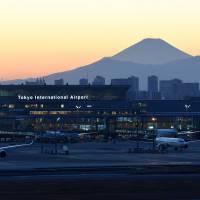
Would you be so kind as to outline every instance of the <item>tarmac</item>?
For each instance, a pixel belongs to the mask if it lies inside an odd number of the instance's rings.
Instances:
[[[200,142],[194,142],[189,145],[189,148],[182,151],[176,151],[171,149],[167,152],[163,154],[157,153],[127,153],[131,147],[132,149],[136,147],[135,141],[126,141],[124,142],[118,142],[114,143],[110,142],[103,143],[97,142],[93,142],[77,143],[67,144],[69,148],[69,155],[65,155],[61,150],[62,146],[58,144],[58,155],[51,154],[54,149],[54,145],[45,145],[44,150],[45,153],[41,153],[41,146],[38,144],[34,144],[31,146],[15,148],[11,149],[7,151],[7,156],[0,159],[0,170],[34,169],[39,168],[49,168],[84,167],[88,167],[92,166],[96,167],[101,166],[137,166],[170,165],[200,165]],[[151,144],[145,142],[141,142],[139,147],[150,148]],[[10,144],[1,144],[1,146],[6,146]]]
[[[181,151],[176,151],[172,149],[163,154],[157,153],[128,153],[130,148],[134,149],[137,144],[133,141],[111,143],[113,142],[102,143],[98,142],[91,142],[67,144],[69,148],[69,154],[65,155],[61,150],[63,146],[57,145],[58,151],[57,155],[51,153],[55,146],[53,145],[45,145],[44,150],[45,153],[41,153],[41,147],[38,143],[31,146],[10,149],[7,153],[7,157],[0,159],[0,198],[4,200],[21,199],[31,199],[65,200],[96,199],[94,200],[107,199],[113,200],[120,199],[126,200],[139,199],[150,199],[154,200],[167,199],[200,199],[200,192],[199,188],[200,176],[200,142],[191,143],[188,149]],[[147,149],[151,147],[151,143],[141,142],[140,147]],[[1,146],[6,146],[11,144],[1,144]]]

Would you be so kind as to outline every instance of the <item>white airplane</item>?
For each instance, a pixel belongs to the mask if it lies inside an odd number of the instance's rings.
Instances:
[[[156,143],[156,147],[158,148],[159,152],[163,152],[169,148],[170,147],[174,148],[176,150],[180,150],[188,148],[188,143],[190,142],[186,142],[184,139],[180,138],[164,137],[156,137],[155,141]]]
[[[7,153],[5,152],[9,149],[20,147],[29,146],[33,144],[35,142],[32,141],[31,143],[23,144],[14,145],[2,147],[0,147],[0,158],[6,157]]]
[[[169,148],[174,148],[174,150],[182,150],[188,148],[188,147],[190,143],[199,142],[200,140],[186,141],[182,138],[178,138],[176,137],[177,133],[175,129],[156,129],[155,131],[156,135],[155,142],[156,148],[157,148],[159,152],[164,152]]]

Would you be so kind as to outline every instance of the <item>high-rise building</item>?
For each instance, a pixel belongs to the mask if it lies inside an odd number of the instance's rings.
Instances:
[[[128,78],[128,82],[130,83],[130,87],[127,93],[127,95],[128,99],[132,100],[137,99],[138,95],[137,94],[139,91],[139,78],[134,76],[132,76]]]
[[[160,92],[163,100],[164,99],[181,99],[183,98],[182,87],[182,80],[177,79],[173,79],[171,80],[161,80],[160,83]]]
[[[132,90],[135,91],[139,91],[139,78],[134,76],[132,76],[127,79],[130,81]]]
[[[184,83],[180,80],[178,79],[175,79],[171,80],[164,80],[160,81],[160,91],[163,99],[183,99],[189,97],[199,97],[200,95],[199,87],[199,83]]]
[[[58,79],[54,81],[54,85],[64,85],[64,81],[61,77],[61,79]]]
[[[150,76],[148,78],[148,98],[153,100],[154,99],[161,99],[161,95],[159,91],[158,90],[158,77],[154,75]]]
[[[93,82],[92,81],[92,85],[105,85],[105,78],[101,76],[96,76]]]
[[[158,92],[158,77],[154,75],[150,76],[148,78],[148,92],[150,93],[154,93]]]
[[[88,79],[84,78],[81,78],[79,81],[79,85],[88,85]]]
[[[182,89],[183,97],[196,97],[200,95],[199,88],[199,83],[195,83],[196,82],[192,83],[183,83],[182,85]]]
[[[43,78],[38,78],[34,81],[27,81],[26,80],[25,85],[46,85],[45,79]]]
[[[115,79],[111,79],[111,85],[131,85],[131,84],[128,78],[119,78]]]
[[[127,85],[131,86],[132,90],[135,91],[139,91],[139,78],[134,76],[130,76],[132,77],[125,78],[111,79],[111,85]]]

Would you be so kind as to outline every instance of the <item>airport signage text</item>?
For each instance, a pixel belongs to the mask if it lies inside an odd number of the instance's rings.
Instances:
[[[17,95],[17,99],[20,100],[24,100],[28,101],[33,100],[89,100],[89,96],[87,95],[32,95],[28,96],[26,95]]]

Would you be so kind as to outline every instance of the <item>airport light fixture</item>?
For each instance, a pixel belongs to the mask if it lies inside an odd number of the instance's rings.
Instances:
[[[156,145],[156,140],[155,142],[156,139],[155,128],[157,128],[157,124],[154,124],[157,122],[157,118],[153,117],[152,116],[151,120],[153,123],[153,130],[152,128],[153,136],[153,145],[152,143],[153,147],[153,151],[155,151]]]
[[[150,119],[154,122],[157,120],[155,119],[157,118],[153,117]]]
[[[184,106],[187,113],[190,108],[192,106],[190,104],[185,104]]]

